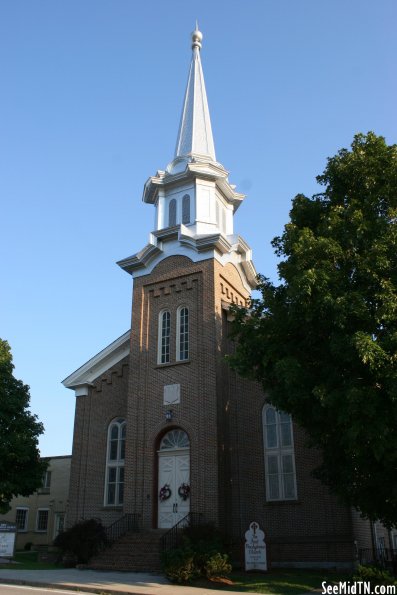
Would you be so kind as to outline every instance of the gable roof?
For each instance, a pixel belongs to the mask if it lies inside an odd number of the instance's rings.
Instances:
[[[92,385],[93,381],[98,377],[120,361],[130,353],[130,339],[131,331],[129,330],[110,344],[93,357],[62,381],[62,384],[67,388],[75,390],[76,396],[88,395],[88,387]]]

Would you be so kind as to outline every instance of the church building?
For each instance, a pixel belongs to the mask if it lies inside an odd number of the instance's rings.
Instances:
[[[99,518],[106,527],[132,513],[139,521],[140,533],[162,534],[185,518],[200,518],[219,527],[233,538],[237,554],[250,523],[255,520],[265,532],[270,565],[350,567],[357,558],[358,548],[373,547],[373,527],[356,512],[340,504],[310,472],[318,465],[319,453],[306,447],[305,433],[287,415],[268,404],[260,386],[236,375],[226,364],[224,357],[233,347],[229,338],[230,304],[246,305],[257,280],[249,245],[234,228],[234,215],[245,199],[229,180],[228,173],[216,157],[201,60],[202,34],[196,29],[192,34],[192,55],[175,152],[169,164],[145,182],[142,199],[148,206],[149,243],[133,255],[116,263],[133,278],[132,315],[131,329],[65,379],[63,385],[75,391],[76,407],[67,526],[84,519]],[[155,213],[155,229],[149,229],[153,208]]]

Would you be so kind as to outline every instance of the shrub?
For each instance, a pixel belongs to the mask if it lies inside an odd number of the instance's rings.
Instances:
[[[163,556],[163,568],[166,575],[172,582],[181,583],[189,582],[199,575],[194,560],[194,551],[187,546],[183,547],[177,548],[164,553]]]
[[[368,566],[358,565],[356,573],[353,577],[353,580],[358,581],[363,581],[371,583],[371,591],[375,591],[374,590],[375,585],[392,585],[397,584],[394,579],[392,575],[386,570],[375,566]]]
[[[25,551],[30,551],[32,547],[33,543],[34,542],[29,541],[25,543],[24,548]]]
[[[55,538],[54,545],[59,548],[70,563],[71,556],[73,557],[76,563],[87,563],[91,557],[95,555],[105,547],[108,543],[106,533],[102,523],[94,519],[88,519],[80,522],[61,533]]]
[[[218,576],[222,577],[231,573],[232,567],[229,561],[227,554],[216,553],[207,560],[204,567],[205,575],[209,578]]]
[[[188,582],[200,576],[205,576],[209,578],[213,576],[223,576],[230,573],[232,569],[227,553],[227,539],[213,525],[202,525],[197,527],[189,527],[184,530],[180,546],[163,554],[163,568],[166,575],[172,582]]]

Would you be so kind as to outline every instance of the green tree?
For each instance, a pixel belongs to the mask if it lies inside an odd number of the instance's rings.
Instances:
[[[311,198],[298,194],[293,201],[290,219],[281,235],[271,242],[280,258],[279,269],[280,285],[259,276],[260,299],[253,299],[249,309],[237,309],[231,335],[236,343],[236,352],[229,358],[232,366],[242,375],[260,381],[274,406],[291,414],[299,425],[306,430],[309,444],[322,452],[323,464],[314,474],[346,503],[355,506],[368,518],[379,519],[388,525],[397,524],[397,145],[388,146],[384,138],[368,133],[355,135],[351,150],[343,149],[327,161],[325,172],[316,179],[325,190]]]
[[[9,503],[14,496],[19,495],[28,496],[36,490],[42,484],[42,478],[48,463],[39,459],[38,438],[44,431],[43,425],[37,421],[37,416],[31,414],[28,410],[30,397],[29,392],[29,387],[14,377],[11,351],[8,343],[0,338],[0,514],[9,511]]]

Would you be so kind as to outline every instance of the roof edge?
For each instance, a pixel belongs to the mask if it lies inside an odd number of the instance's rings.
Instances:
[[[61,382],[66,388],[75,389],[82,386],[92,384],[93,381],[111,367],[116,364],[129,354],[130,350],[130,343],[131,329],[126,332],[94,356]]]

